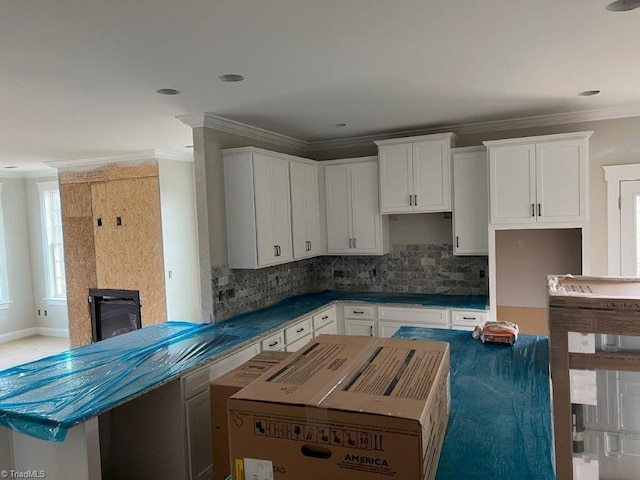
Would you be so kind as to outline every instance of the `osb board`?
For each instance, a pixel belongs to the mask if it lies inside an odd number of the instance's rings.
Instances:
[[[156,160],[135,164],[112,163],[93,169],[59,170],[59,183],[62,185],[76,183],[89,183],[136,178],[153,177],[158,177],[158,168]]]
[[[89,289],[97,287],[95,253],[93,237],[92,217],[68,217],[63,220],[64,247],[67,290],[67,304],[69,320],[70,341],[73,348],[91,343],[92,339],[91,319],[88,304],[88,297]]]
[[[76,184],[60,185],[60,190],[62,214],[63,219],[67,218],[84,217],[92,217],[91,202],[91,198],[90,183],[78,183]]]
[[[93,226],[95,242],[97,282],[99,288],[132,289],[140,291],[142,305],[141,316],[143,326],[154,324],[166,321],[166,307],[159,188],[157,176],[112,181],[92,184]],[[117,217],[121,218],[122,225],[117,225]],[[98,226],[98,218],[102,218],[102,226]]]
[[[514,307],[497,306],[497,320],[514,322],[518,324],[520,333],[527,334],[544,335],[549,336],[548,316],[548,312],[546,308]]]

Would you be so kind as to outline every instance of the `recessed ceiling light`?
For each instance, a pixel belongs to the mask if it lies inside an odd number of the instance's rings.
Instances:
[[[15,169],[19,167],[16,166],[6,166],[2,168],[9,169]]]
[[[218,78],[224,82],[231,83],[239,82],[243,80],[244,80],[244,76],[237,74],[226,74],[221,76]]]
[[[335,123],[331,125],[332,127],[339,128],[346,127],[346,123]]]
[[[614,11],[618,12],[625,11],[629,11],[640,7],[640,0],[618,0],[606,5],[606,9],[610,11]]]
[[[587,91],[583,91],[578,94],[579,96],[583,96],[584,97],[598,95],[600,92],[600,90],[585,90]]]
[[[181,93],[179,90],[171,88],[164,88],[157,90],[156,93],[163,95],[177,95]]]

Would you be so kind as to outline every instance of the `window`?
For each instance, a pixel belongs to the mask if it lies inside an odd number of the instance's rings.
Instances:
[[[45,269],[47,300],[66,301],[66,286],[64,264],[64,259],[62,225],[59,187],[57,181],[37,183],[40,194],[41,205],[44,249],[43,253]]]
[[[2,198],[2,185],[0,182],[0,309],[6,309],[9,302],[8,278],[7,273],[6,252],[5,245],[4,228]]]

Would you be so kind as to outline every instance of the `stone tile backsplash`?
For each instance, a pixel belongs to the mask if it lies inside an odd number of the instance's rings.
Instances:
[[[214,297],[213,302],[215,321],[220,321],[241,313],[265,307],[285,298],[321,289],[318,285],[317,268],[319,257],[256,270],[232,270],[225,266],[212,266],[212,277]]]
[[[322,257],[320,272],[321,278],[320,282],[326,289],[384,292],[438,293],[463,294],[488,294],[488,258],[484,256],[454,256],[452,244],[432,244],[430,245],[394,245],[390,254],[383,256],[360,257],[338,256]]]
[[[212,267],[214,313],[217,321],[248,311],[267,306],[287,297],[324,289],[384,292],[437,293],[464,294],[488,294],[488,258],[484,256],[454,256],[452,244],[432,244],[428,245],[394,245],[390,254],[383,256],[325,256],[257,270],[232,270],[225,266]]]

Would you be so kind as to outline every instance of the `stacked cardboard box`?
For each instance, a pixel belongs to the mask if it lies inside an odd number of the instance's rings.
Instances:
[[[337,479],[370,480],[395,478],[408,479],[434,479],[449,416],[449,344],[440,342],[331,335],[321,335],[279,365],[231,397],[228,402],[231,465],[235,480],[315,480]]]
[[[265,373],[268,372],[292,354],[285,352],[265,351],[233,370],[213,381],[210,385],[210,394],[212,429],[214,480],[225,480],[230,473],[228,436],[227,401],[231,396]]]

